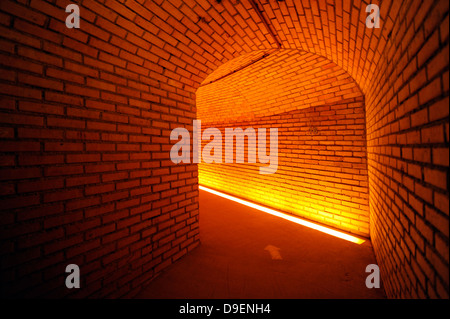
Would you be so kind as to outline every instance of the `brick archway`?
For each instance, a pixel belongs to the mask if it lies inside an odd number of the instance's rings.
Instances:
[[[341,68],[327,59],[311,53],[292,49],[251,52],[226,63],[208,76],[197,91],[197,116],[202,122],[202,130],[211,127],[220,128],[223,136],[226,127],[276,128],[278,132],[278,160],[276,173],[272,175],[260,175],[259,164],[225,164],[209,164],[203,163],[199,165],[199,180],[200,184],[218,189],[242,198],[311,219],[327,225],[368,237],[369,233],[368,191],[364,96],[352,78]],[[244,154],[251,150],[246,145]],[[209,142],[204,139],[203,146]]]
[[[134,293],[164,267],[174,262],[198,244],[198,187],[196,165],[173,166],[169,159],[170,129],[181,125],[188,126],[196,116],[195,93],[204,79],[220,65],[246,53],[277,48],[303,50],[326,58],[342,68],[354,79],[365,95],[369,191],[370,233],[389,297],[448,297],[448,91],[448,1],[380,1],[381,29],[368,29],[365,24],[365,1],[290,1],[248,0],[144,1],[80,0],[81,28],[68,30],[65,25],[67,1],[32,0],[27,4],[7,0],[0,1],[1,67],[1,181],[2,236],[8,244],[3,248],[2,287],[12,295],[66,295],[72,292],[59,288],[65,264],[74,262],[87,271],[84,278],[91,288],[76,292],[75,296],[121,296]]]

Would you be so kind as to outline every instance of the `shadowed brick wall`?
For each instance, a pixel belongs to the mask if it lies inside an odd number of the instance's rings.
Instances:
[[[235,1],[124,0],[72,1],[80,5],[81,29],[66,29],[65,24],[67,0],[2,0],[0,4],[0,104],[1,280],[2,294],[63,296],[72,292],[62,288],[66,263],[73,262],[81,265],[83,289],[75,293],[79,296],[131,296],[158,272],[198,244],[198,212],[197,169],[195,165],[172,165],[169,158],[171,128],[180,126],[189,127],[196,116],[195,93],[202,81],[222,64],[254,51],[268,51],[279,48],[300,50],[324,57],[349,73],[364,94],[366,110],[367,160],[369,183],[369,231],[388,297],[448,297],[449,293],[448,121],[448,0],[373,1],[380,6],[380,29],[366,28],[366,1],[279,1],[257,0],[258,15],[249,0]]]
[[[31,1],[29,5],[1,0],[1,73],[0,155],[1,225],[1,265],[2,293],[10,296],[42,296],[61,297],[70,293],[76,296],[123,296],[138,289],[162,269],[198,245],[198,198],[196,165],[173,165],[169,157],[171,129],[191,123],[195,116],[194,89],[184,89],[187,74],[177,74],[177,61],[162,63],[159,59],[169,59],[169,53],[149,50],[154,39],[142,36],[146,25],[128,19],[144,19],[137,13],[146,14],[137,2],[127,8],[118,1],[110,1],[108,7],[92,1],[84,1],[81,6],[81,29],[65,28],[65,7],[68,1],[59,1],[55,4],[42,1]],[[75,263],[80,267],[82,289],[67,290],[64,285],[66,264]]]

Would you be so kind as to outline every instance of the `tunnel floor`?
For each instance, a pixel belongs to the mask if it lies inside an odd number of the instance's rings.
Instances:
[[[366,288],[365,281],[368,275],[365,271],[367,264],[376,264],[371,242],[367,241],[360,245],[349,242],[256,210],[200,190],[200,246],[167,268],[138,294],[136,298],[163,299],[322,299],[346,298],[359,299],[386,298],[383,288]]]

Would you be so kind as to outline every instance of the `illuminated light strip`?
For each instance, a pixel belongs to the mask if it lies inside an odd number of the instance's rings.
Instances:
[[[365,242],[365,240],[359,238],[339,231],[334,230],[324,226],[320,225],[301,219],[297,217],[276,211],[272,209],[255,204],[232,196],[228,195],[206,187],[200,185],[199,188],[200,189],[219,196],[236,202],[244,205],[267,213],[290,221],[322,232],[357,244],[361,244]]]

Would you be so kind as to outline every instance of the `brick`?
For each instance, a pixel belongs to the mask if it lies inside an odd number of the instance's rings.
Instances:
[[[34,11],[27,7],[10,1],[4,1],[1,5],[1,9],[4,11],[14,15],[38,25],[42,26],[45,22],[47,18],[44,14]]]
[[[427,110],[426,108],[412,114],[411,117],[411,126],[414,127],[421,126],[428,122],[428,108]]]
[[[40,47],[40,41],[37,39],[33,37],[23,34],[23,32],[20,32],[6,28],[2,26],[0,26],[0,31],[3,37],[11,41],[33,47],[38,48]]]
[[[39,151],[40,149],[40,143],[38,142],[29,142],[21,141],[23,142],[13,141],[0,141],[0,149],[4,152],[26,152]]]
[[[90,198],[85,198],[70,200],[70,201],[66,203],[66,207],[67,211],[80,210],[78,209],[85,208],[94,206],[100,204],[100,198],[98,197],[88,197]]]
[[[38,99],[42,96],[42,92],[40,90],[24,87],[19,87],[15,85],[12,85],[4,84],[4,82],[0,88],[0,92],[5,95],[9,95],[21,97],[26,98],[31,98]]]
[[[82,174],[83,172],[83,166],[79,165],[74,165],[76,166],[55,166],[49,167],[44,170],[45,174],[45,176],[60,176],[67,175]]]
[[[49,117],[48,119],[47,117],[47,124],[48,126],[52,126],[68,128],[78,128],[82,129],[85,128],[85,122],[81,120],[70,119]]]
[[[73,190],[68,190],[60,191],[49,193],[44,195],[44,202],[52,202],[59,201],[81,197],[83,195],[81,190],[77,189],[71,189]]]
[[[445,65],[448,65],[449,47],[448,43],[437,55],[433,57],[429,63],[427,65],[427,75],[429,79],[431,79],[442,72]]]
[[[421,67],[429,58],[432,54],[438,50],[439,46],[439,37],[438,32],[434,32],[433,34],[427,41],[419,52],[417,56],[418,58],[418,66]]]
[[[67,107],[66,110],[67,115],[71,117],[80,117],[90,119],[99,119],[100,115],[100,113],[99,111],[95,111],[83,109],[75,108],[71,108]],[[89,121],[88,123],[88,129],[89,127]]]
[[[64,239],[64,240],[51,243],[48,244],[44,246],[44,253],[47,255],[58,251],[62,251],[68,248],[76,245],[81,243],[83,240],[83,235],[81,234],[79,235],[73,236],[69,238]]]
[[[97,248],[100,247],[100,241],[98,238],[97,240],[89,241],[75,247],[71,247],[66,249],[65,251],[68,258],[72,258],[76,256],[81,255],[92,250]]]
[[[448,97],[447,97],[435,103],[429,107],[429,113],[430,121],[433,121],[441,119],[449,116],[449,109],[448,104],[449,106],[449,101]]]
[[[447,173],[445,172],[434,169],[432,169],[425,167],[424,170],[424,174],[425,182],[429,183],[433,185],[442,189],[446,189],[447,185]]]
[[[14,56],[10,56],[4,55],[2,53],[0,63],[5,66],[14,67],[15,69],[22,70],[26,70],[26,71],[38,74],[43,74],[43,66],[39,64],[31,62],[31,61],[24,60]]]
[[[77,95],[85,96],[95,98],[99,98],[100,94],[99,90],[84,86],[73,85],[68,83],[65,86],[65,91],[72,94]],[[73,96],[72,101],[81,101],[76,104],[77,105],[83,105],[82,100],[78,98],[74,97]]]
[[[47,142],[44,147],[45,151],[82,151],[84,147],[82,143],[74,143],[54,142]]]
[[[446,216],[437,212],[437,211],[433,209],[428,206],[426,206],[425,213],[426,220],[433,226],[441,232],[444,236],[448,236],[449,232],[449,229],[448,216]]]
[[[66,181],[66,186],[69,187],[83,185],[91,184],[100,182],[100,179],[98,175],[93,175],[95,176],[87,176],[79,177],[67,178]]]
[[[23,179],[36,178],[41,176],[41,171],[39,168],[35,167],[30,167],[32,168],[19,168],[1,169],[0,172],[0,180],[18,180]]]
[[[66,62],[65,63],[65,69],[68,70],[84,75],[96,77],[98,77],[99,72],[95,69],[92,67],[91,67],[68,61]],[[75,74],[75,77],[77,77],[77,74]]]
[[[25,240],[21,241],[18,246],[22,249],[31,247],[36,246],[40,244],[55,240],[63,237],[64,235],[63,229],[59,228],[51,231],[35,233],[34,235],[29,237]]]
[[[58,57],[53,56],[52,54],[44,53],[44,52],[29,48],[23,47],[19,47],[18,52],[19,55],[25,57],[47,64],[54,66],[62,67],[62,59]]]
[[[447,148],[433,148],[432,153],[433,160],[433,164],[438,165],[449,167],[449,153]]]
[[[26,154],[28,155],[19,155],[19,160],[18,158],[19,165],[25,165],[23,166],[32,165],[45,165],[58,164],[62,164],[64,161],[64,156],[62,155],[32,155]]]
[[[441,125],[436,125],[431,127],[423,128],[421,131],[421,139],[422,143],[440,143],[444,142],[444,127]]]
[[[114,191],[115,189],[115,188],[114,184],[104,184],[106,185],[102,185],[87,187],[85,189],[85,193],[88,195],[92,195],[97,194]]]
[[[3,210],[17,209],[18,208],[36,205],[40,203],[40,199],[39,196],[35,195],[31,195],[29,196],[25,196],[17,197],[13,198],[3,199],[0,200],[0,204]]]
[[[439,78],[437,78],[425,87],[419,91],[419,103],[423,105],[430,100],[440,95],[441,93],[441,83]]]
[[[66,157],[67,163],[71,163],[98,162],[100,159],[100,154],[75,154],[71,155],[67,155]]]
[[[48,180],[30,181],[19,183],[17,187],[18,187],[18,191],[19,193],[40,191],[54,189],[63,188],[64,186],[64,180],[60,179],[51,179],[53,180]]]
[[[57,102],[65,104],[75,105],[82,106],[83,104],[83,99],[79,97],[53,92],[45,91],[44,95],[46,100],[49,101],[53,102]],[[85,90],[87,90],[86,87]]]
[[[64,113],[64,108],[60,106],[56,105],[46,104],[42,103],[38,103],[28,102],[24,101],[19,103],[19,109],[22,111],[27,111],[37,113],[52,114],[59,115],[63,115]]]

